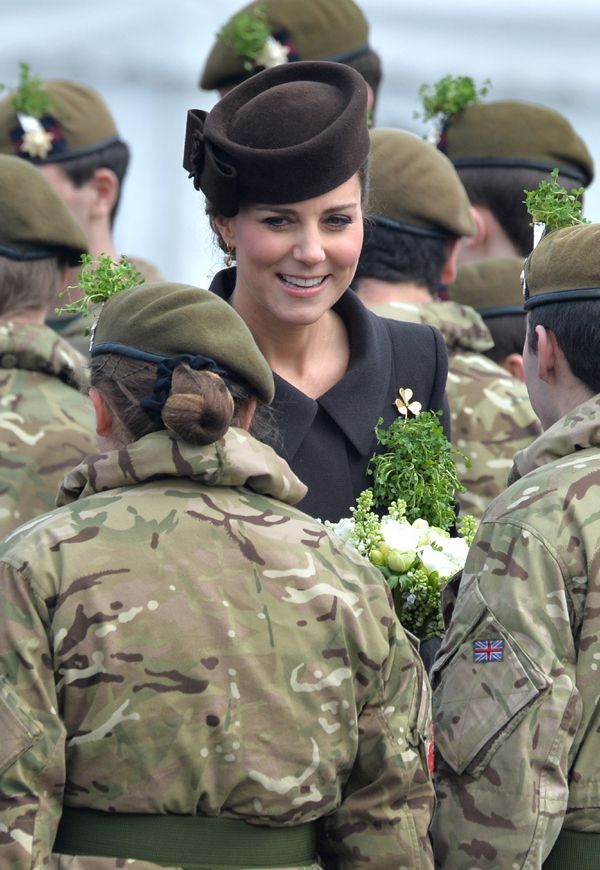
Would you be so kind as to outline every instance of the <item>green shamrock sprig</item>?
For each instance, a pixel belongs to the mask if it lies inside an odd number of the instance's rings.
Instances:
[[[55,109],[41,76],[32,74],[30,65],[24,61],[19,64],[20,72],[19,83],[12,99],[12,104],[16,112],[39,119]],[[1,85],[0,90],[4,90],[7,86]]]
[[[439,116],[446,117],[451,116],[467,106],[477,102],[488,93],[491,87],[491,81],[487,78],[479,89],[472,78],[468,76],[457,76],[447,75],[433,85],[423,84],[419,89],[418,94],[423,106],[422,113],[415,112],[415,118],[420,117],[426,122]]]
[[[238,57],[244,58],[244,68],[251,72],[254,67],[253,62],[260,54],[271,34],[270,28],[267,22],[267,16],[266,9],[262,6],[256,6],[251,13],[242,12],[237,15],[217,33],[217,38],[224,44],[231,48]]]
[[[587,219],[583,218],[581,197],[584,191],[584,187],[572,188],[570,192],[558,183],[559,168],[554,168],[551,173],[551,180],[543,179],[535,190],[523,190],[526,197],[523,201],[532,219],[532,223],[538,223],[545,224],[547,230],[554,230],[573,225],[590,223]]]
[[[86,317],[93,306],[100,304],[124,290],[129,289],[144,282],[142,275],[129,260],[126,256],[122,256],[116,263],[111,257],[103,254],[99,256],[96,265],[92,254],[81,254],[81,260],[82,266],[77,285],[67,287],[65,291],[69,296],[69,302],[61,308],[55,309],[57,314],[65,313],[78,314]],[[83,298],[71,300],[71,291],[76,289],[84,292]]]

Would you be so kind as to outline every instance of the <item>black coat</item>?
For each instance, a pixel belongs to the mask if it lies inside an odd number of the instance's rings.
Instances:
[[[294,471],[308,487],[308,494],[297,506],[314,517],[336,521],[349,514],[349,510],[362,490],[370,486],[373,480],[367,475],[367,465],[376,448],[374,428],[380,416],[388,426],[398,415],[394,402],[400,388],[410,387],[424,410],[447,410],[445,387],[447,372],[447,358],[444,340],[438,330],[431,326],[384,319],[369,311],[352,291],[348,290],[333,308],[349,330],[350,360],[347,372],[339,382],[316,400],[308,397],[278,375],[274,375],[276,392],[273,404],[280,437],[271,442],[275,450],[287,460]],[[219,271],[209,288],[225,300],[234,290],[235,269]],[[450,418],[446,412],[442,420],[448,437]]]

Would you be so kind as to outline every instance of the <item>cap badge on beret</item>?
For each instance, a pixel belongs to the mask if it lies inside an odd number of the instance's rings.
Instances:
[[[32,75],[29,64],[21,61],[19,84],[11,99],[20,126],[10,131],[10,138],[17,156],[27,155],[31,160],[46,159],[50,151],[59,152],[65,150],[66,146],[60,124],[51,113],[56,109],[41,78],[36,75]]]
[[[237,15],[217,33],[217,38],[231,49],[237,56],[244,59],[244,68],[251,73],[301,59],[288,32],[283,30],[273,34],[268,24],[266,9],[262,6],[257,6],[249,12],[242,12]]]

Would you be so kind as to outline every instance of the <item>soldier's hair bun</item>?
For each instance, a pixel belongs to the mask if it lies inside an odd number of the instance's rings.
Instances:
[[[213,443],[223,436],[231,424],[235,410],[234,400],[229,390],[221,377],[214,373],[202,370],[198,371],[192,369],[186,364],[180,364],[173,372],[170,394],[162,410],[162,419],[166,428],[189,443],[204,445]]]

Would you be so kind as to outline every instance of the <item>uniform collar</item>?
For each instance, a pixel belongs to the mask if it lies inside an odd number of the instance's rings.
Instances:
[[[528,447],[516,454],[512,471],[509,477],[509,485],[530,472],[551,462],[570,456],[582,450],[600,447],[600,393],[592,398],[580,404],[543,433]]]
[[[87,381],[86,362],[82,355],[46,325],[30,323],[14,323],[8,320],[0,320],[0,366],[5,369],[18,369],[45,373],[53,376],[78,389],[85,388]]]

